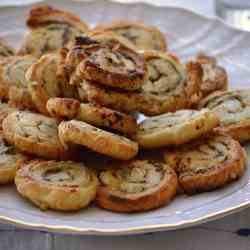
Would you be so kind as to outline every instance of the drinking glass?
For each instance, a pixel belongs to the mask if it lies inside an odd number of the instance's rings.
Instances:
[[[216,0],[215,2],[216,12],[218,16],[222,18],[227,22],[237,27],[238,28],[244,29],[250,31],[250,0]]]

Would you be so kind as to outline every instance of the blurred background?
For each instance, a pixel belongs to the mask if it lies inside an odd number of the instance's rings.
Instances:
[[[135,0],[118,0],[121,2],[145,2],[156,5],[165,5],[176,6],[190,9],[204,15],[211,16],[218,16],[222,18],[227,22],[239,28],[244,29],[250,31],[250,0]],[[18,5],[29,4],[34,2],[38,2],[41,0],[0,0],[0,6],[13,5]],[[92,1],[90,0],[68,0],[71,1]],[[104,0],[98,0],[101,1],[106,1]]]
[[[147,0],[143,2],[152,3],[158,5],[168,5],[175,6],[184,7],[188,8],[205,15],[212,16],[216,15],[222,18],[227,22],[239,28],[245,29],[250,31],[250,1],[248,0],[190,0]],[[122,2],[133,2],[133,0],[119,0]]]

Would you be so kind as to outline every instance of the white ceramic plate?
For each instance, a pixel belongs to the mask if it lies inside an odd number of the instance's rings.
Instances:
[[[248,206],[250,202],[250,184],[249,180],[250,168],[242,179],[220,190],[189,197],[184,195],[178,197],[169,205],[163,208],[141,214],[122,214],[109,212],[93,207],[74,213],[42,212],[18,196],[14,187],[0,187],[0,218],[3,222],[12,223],[20,226],[51,231],[66,232],[84,234],[109,235],[141,233],[163,230],[178,229],[218,218],[237,211]],[[141,3],[133,4],[124,4],[116,2],[103,1],[81,2],[61,0],[53,0],[48,2],[76,13],[93,26],[97,23],[107,22],[113,19],[125,19],[140,20],[157,26],[166,34],[170,51],[176,52],[184,61],[193,56],[200,50],[217,57],[220,63],[225,66],[229,74],[231,88],[246,88],[250,82],[249,78],[250,74],[250,33],[240,31],[228,26],[218,19],[207,18],[186,10],[178,8],[159,7],[147,5]],[[30,6],[0,8],[0,35],[15,45],[19,44],[25,30],[25,18]],[[250,147],[248,148],[248,155],[250,155]]]

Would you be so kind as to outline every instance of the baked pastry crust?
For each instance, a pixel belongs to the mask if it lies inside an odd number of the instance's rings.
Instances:
[[[127,39],[136,46],[138,50],[153,50],[166,51],[167,49],[167,44],[165,38],[165,37],[161,32],[160,30],[153,26],[147,26],[142,23],[138,22],[122,21],[116,21],[106,25],[98,25],[94,30],[94,31],[105,32],[113,32],[118,35],[122,36]]]
[[[217,61],[215,57],[211,57],[201,53],[195,58],[195,62],[199,63],[201,65],[202,71],[202,79],[200,87],[200,89],[202,97],[204,97],[216,91],[222,91],[227,90],[228,86],[228,78],[226,70],[222,67],[217,64]]]
[[[76,117],[77,120],[81,120],[99,127],[104,127],[115,130],[128,135],[132,135],[136,133],[137,127],[136,119],[130,115],[125,114],[118,111],[112,110],[107,108],[94,105],[90,103],[81,103],[79,111]]]
[[[15,50],[7,44],[6,43],[6,42],[1,39],[0,40],[0,57],[1,59],[4,58],[12,56],[15,54]]]
[[[154,51],[145,51],[144,54],[148,70],[148,76],[145,82],[142,87],[142,94],[145,101],[148,105],[144,111],[144,106],[138,110],[148,115],[155,115],[178,110],[181,109],[188,108],[193,105],[196,101],[199,90],[199,68],[197,69],[196,65],[190,65],[186,68],[181,64],[179,60],[176,56],[172,54]],[[152,107],[150,104],[153,103]]]
[[[27,157],[16,150],[14,146],[8,145],[4,139],[3,136],[2,132],[0,132],[0,184],[4,184],[11,183],[15,180],[14,179],[17,169],[21,167],[28,159],[28,157]]]
[[[84,85],[83,87],[85,80],[82,81],[78,84],[77,89],[79,100],[80,100],[84,103],[87,103],[88,101],[88,96],[86,91],[85,90]]]
[[[70,143],[84,146],[92,150],[102,154],[110,156],[117,159],[126,160],[132,159],[138,152],[138,145],[136,142],[132,141],[125,137],[114,134],[95,127],[91,125],[84,122],[75,120],[70,120],[72,121],[61,122],[59,126],[59,137],[63,146],[64,144],[67,149],[67,145]]]
[[[129,113],[127,112],[135,111],[139,109],[138,106],[144,104],[142,97],[138,92],[126,91],[118,91],[110,88],[106,88],[95,83],[87,80],[83,80],[79,86],[78,89],[82,91],[86,96],[89,102],[93,103],[97,105],[103,106],[116,110]]]
[[[249,88],[244,90],[220,91],[215,92],[208,96],[199,103],[198,108],[208,108],[217,114],[220,119],[220,126],[215,129],[217,131],[229,134],[234,138],[242,142],[246,141],[250,139],[250,92]]]
[[[48,115],[46,105],[49,98],[54,97],[77,97],[77,91],[75,87],[68,84],[64,82],[57,78],[57,70],[58,56],[55,54],[48,54],[43,56],[35,63],[30,67],[26,74],[26,78],[28,82],[29,91],[32,98],[34,104],[39,112],[43,114]]]
[[[57,118],[62,119],[75,119],[81,121],[83,121],[98,127],[104,127],[116,130],[121,132],[125,134],[135,134],[137,127],[136,119],[129,115],[113,110],[103,107],[94,105],[90,103],[81,103],[75,99],[65,98],[51,98],[47,103],[47,109],[50,115]]]
[[[121,165],[102,171],[99,175],[100,185],[98,188],[96,200],[97,205],[108,210],[119,212],[137,212],[149,210],[157,208],[167,204],[175,197],[177,189],[177,177],[174,171],[170,167],[163,163],[154,162],[145,160],[133,160],[133,161],[124,163]]]
[[[144,60],[140,55],[133,51],[125,47],[119,47],[112,48],[97,46],[93,47],[87,52],[91,55],[78,65],[78,73],[85,79],[98,82],[98,83],[118,88],[129,90],[134,90],[139,88],[142,84],[145,78],[146,74]]]
[[[76,36],[82,35],[88,31],[88,26],[78,17],[71,13],[44,5],[45,6],[38,6],[31,9],[29,16],[27,20],[27,24],[30,29],[30,33],[26,36],[24,41],[21,47],[18,52],[20,54],[31,54],[39,58],[42,54],[54,52],[61,48],[65,46],[71,46]]]
[[[108,31],[97,31],[93,30],[88,33],[88,36],[104,45],[111,46],[118,43],[135,51],[137,51],[137,47],[128,39],[115,33],[116,32]]]
[[[214,128],[219,125],[219,118],[211,111],[207,109],[203,109],[199,111],[193,110],[180,110],[176,112],[172,113],[168,113],[161,115],[147,118],[139,125],[135,139],[139,144],[141,146],[145,148],[155,148],[164,146],[169,145],[177,145],[186,143],[192,140],[210,132]]]
[[[246,154],[244,148],[235,140],[229,136],[225,135],[216,134],[203,138],[199,139],[190,144],[183,145],[182,147],[177,148],[172,151],[167,151],[164,156],[165,158],[165,162],[171,166],[177,173],[180,185],[186,193],[190,194],[207,191],[222,187],[242,176],[245,170],[246,164]]]
[[[69,159],[73,153],[68,151],[64,149],[59,140],[58,135],[58,121],[52,118],[47,117],[40,114],[33,113],[25,111],[18,111],[12,113],[5,118],[2,125],[5,139],[11,144],[15,145],[20,151],[25,153],[34,155],[50,159]]]
[[[200,68],[197,68],[195,64],[189,65],[187,69],[179,62],[177,58],[172,55],[166,53],[154,51],[146,51],[144,54],[147,66],[147,77],[140,90],[133,92],[119,91],[109,88],[104,88],[92,82],[83,81],[80,86],[86,94],[89,101],[104,106],[126,112],[137,111],[141,112],[149,116],[157,115],[185,108],[191,107],[197,100],[199,92],[199,72]]]
[[[96,40],[90,37],[78,37],[75,46],[70,49],[68,59],[65,60],[66,65],[75,71],[74,78],[81,79],[86,79],[97,82],[100,84],[128,90],[134,90],[139,88],[142,84],[146,76],[146,69],[143,57],[135,51],[125,46],[116,39],[108,40],[111,42],[105,42]],[[76,83],[76,79],[69,81],[72,83]],[[73,65],[77,64],[76,70]]]
[[[33,102],[29,91],[28,88],[19,88],[15,86],[11,86],[9,90],[9,99],[8,103],[11,107],[16,108],[20,110],[24,110],[37,111],[37,110]]]
[[[16,111],[17,111],[17,109],[13,107],[12,108],[9,104],[1,102],[0,103],[0,132],[2,129],[2,123],[5,118],[10,114]]]
[[[9,97],[9,90],[10,86],[4,81],[4,74],[6,65],[10,63],[13,59],[12,57],[7,57],[5,58],[1,58],[0,63],[0,99],[3,101],[8,101]]]
[[[15,179],[15,183],[18,191],[21,195],[29,200],[41,209],[44,210],[50,209],[68,211],[74,211],[86,207],[95,198],[98,182],[96,175],[89,169],[81,163],[70,162],[42,161],[33,161],[18,170]]]
[[[87,37],[77,37],[76,40],[75,45],[72,49],[62,48],[60,51],[60,59],[59,59],[57,75],[61,79],[72,84],[79,85],[82,80],[82,77],[78,75],[76,69],[79,63],[84,60],[86,56],[84,50],[85,46],[90,46],[97,43],[101,44],[102,46],[106,46],[110,47],[119,46],[120,44],[133,50],[136,50],[132,43],[130,43],[127,39],[117,35],[111,32],[104,33],[100,32],[89,32]],[[86,101],[86,98],[84,98],[83,101]]]
[[[65,23],[76,28],[82,32],[85,33],[89,29],[87,24],[81,20],[78,16],[75,15],[70,12],[58,9],[55,8],[48,5],[42,5],[40,6],[36,6],[32,8],[27,19],[26,23],[28,27],[32,29],[52,23],[60,23],[64,24]]]
[[[25,109],[25,108],[30,109],[34,108],[32,101],[27,89],[27,82],[25,78],[25,74],[28,69],[36,60],[33,56],[28,55],[24,56],[15,56],[7,58],[0,63],[0,92],[1,90],[0,98],[3,100],[10,100],[11,104],[18,107],[18,108]]]
[[[55,97],[49,99],[46,106],[47,110],[50,115],[51,116],[59,119],[66,120],[74,119],[77,115],[79,111],[80,107],[80,103],[78,100],[71,98],[61,98]]]

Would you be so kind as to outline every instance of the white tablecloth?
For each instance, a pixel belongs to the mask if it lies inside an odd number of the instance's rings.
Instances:
[[[245,250],[250,249],[250,209],[241,212],[224,218],[219,220],[188,229],[174,231],[132,236],[106,237],[82,236],[55,234],[45,232],[26,230],[5,225],[0,225],[0,250],[11,250],[15,249],[26,250],[70,250],[76,250],[80,249],[89,250],[98,250],[96,249],[109,250],[113,249],[122,250],[153,250],[165,250],[169,249],[173,250],[177,249],[188,250]],[[158,4],[164,4],[175,5],[189,8],[206,15],[214,15],[214,0],[147,0],[147,2],[155,2]],[[13,4],[20,4],[34,1],[32,0],[0,0],[0,5]]]

